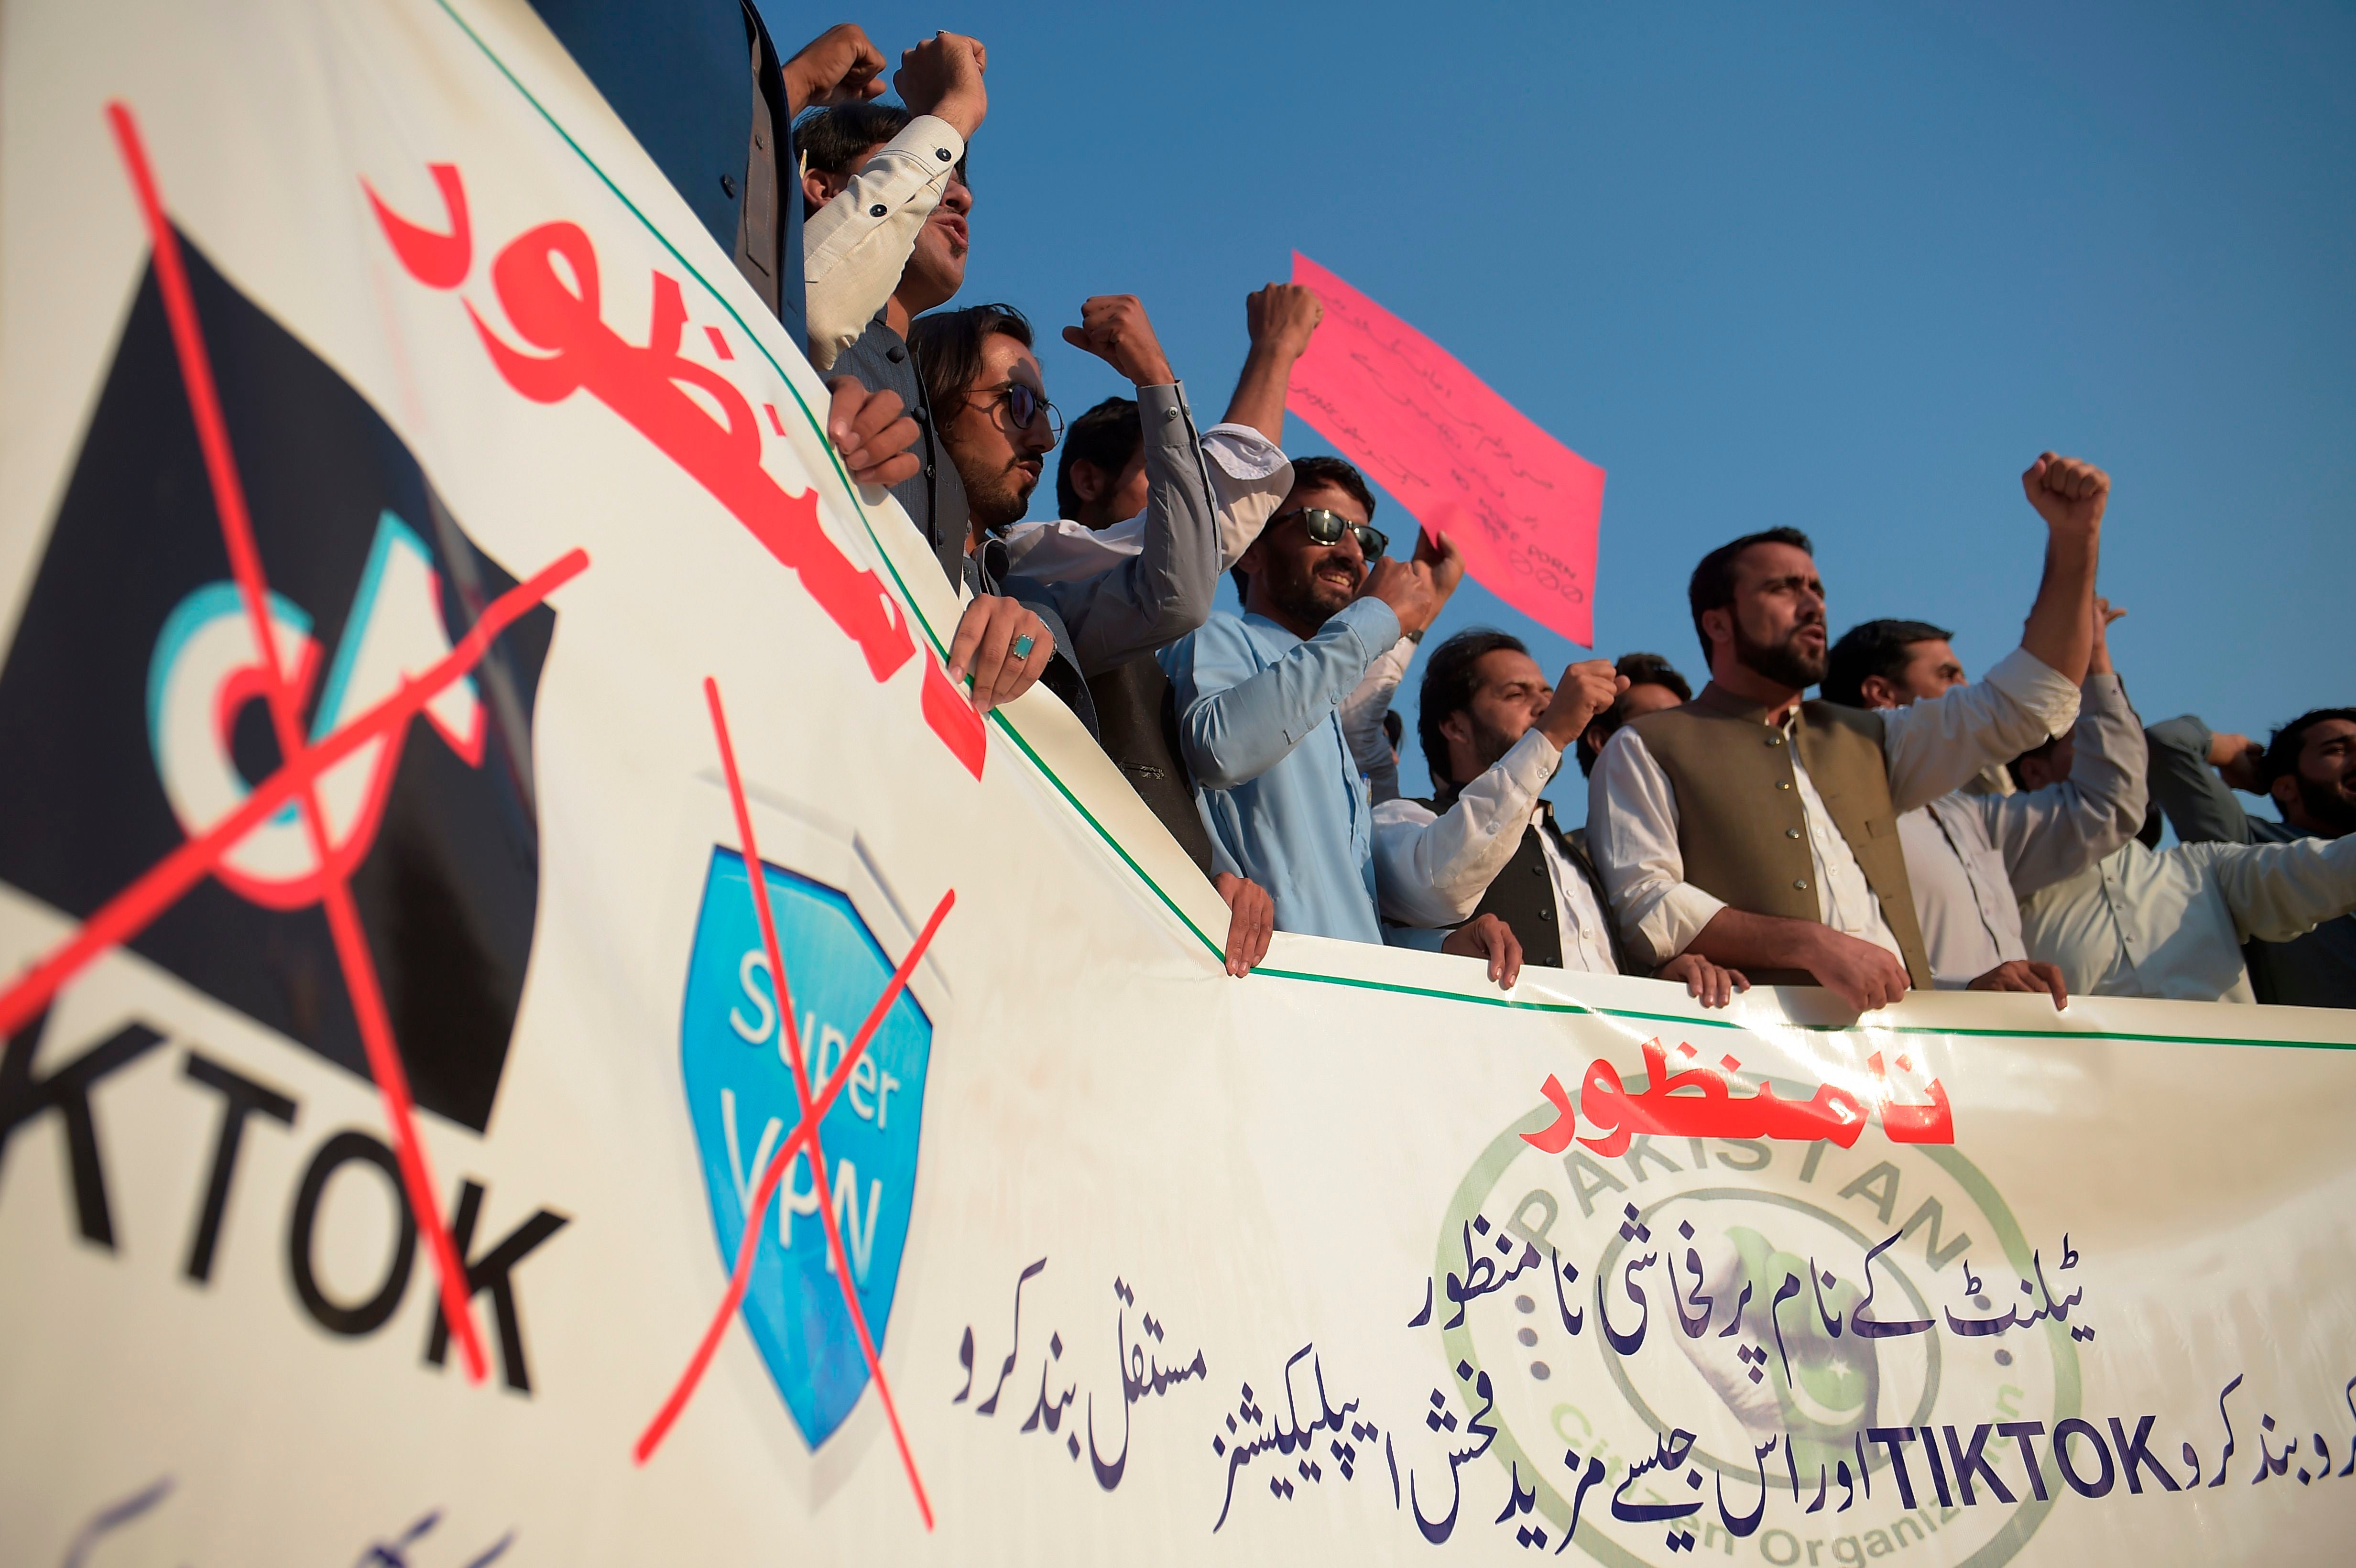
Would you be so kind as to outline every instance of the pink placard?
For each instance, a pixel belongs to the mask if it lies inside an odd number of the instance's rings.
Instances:
[[[1582,646],[1592,647],[1592,586],[1605,473],[1547,434],[1428,338],[1299,252],[1294,253],[1292,282],[1314,290],[1324,306],[1322,323],[1292,371],[1287,404],[1400,502],[1429,533],[1445,532],[1462,547],[1470,574],[1515,609]]]

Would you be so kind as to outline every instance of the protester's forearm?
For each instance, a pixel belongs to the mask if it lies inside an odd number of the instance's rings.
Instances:
[[[2013,894],[2021,899],[2079,872],[2122,845],[2141,827],[2147,801],[2144,739],[2138,720],[2115,677],[2093,676],[2086,684],[2075,731],[2076,760],[2070,778],[2042,789],[2003,796],[1969,796],[2005,862]]]
[[[1728,908],[1720,910],[1694,937],[1686,949],[1730,968],[1764,970],[1778,969],[1815,972],[1821,943],[1827,928],[1816,922],[1758,914]]]
[[[1428,924],[1454,923],[1472,916],[1486,891],[1520,849],[1539,793],[1552,777],[1561,753],[1527,735],[1501,760],[1463,788],[1443,814],[1418,826],[1376,816],[1376,844],[1377,884],[1387,913],[1404,923]]]
[[[1238,382],[1221,422],[1245,425],[1259,431],[1269,442],[1281,449],[1290,371],[1298,356],[1289,347],[1264,342],[1255,342],[1248,354]]]
[[[2208,726],[2196,716],[2185,715],[2153,725],[2144,731],[2148,749],[2149,788],[2182,843],[2214,841],[2241,843],[2249,841],[2247,813],[2208,762],[2211,736]]]
[[[1892,805],[1900,813],[1922,805],[1963,785],[1986,763],[2007,762],[2054,734],[2066,733],[2079,717],[2080,686],[2064,680],[2034,654],[2025,649],[2006,656],[1979,681],[1950,689],[1944,697],[1882,712],[1884,752]]]
[[[1095,578],[1053,585],[1052,592],[1073,638],[1076,659],[1084,675],[1093,676],[1182,638],[1209,618],[1221,563],[1216,518],[1197,435],[1181,389],[1174,385],[1141,389],[1140,411],[1147,428],[1148,509],[1139,553]]]
[[[2023,634],[2021,645],[2074,686],[2084,679],[2094,646],[2090,610],[2099,549],[2099,526],[2078,528],[2053,528],[2050,532],[2039,592]]]
[[[1197,783],[1207,788],[1231,788],[1259,775],[1289,754],[1295,744],[1329,718],[1380,650],[1398,640],[1397,615],[1377,599],[1361,599],[1331,618],[1316,636],[1294,648],[1275,664],[1231,685],[1186,700],[1180,717],[1182,743]]]
[[[2199,847],[2200,851],[2215,857],[2214,874],[2243,937],[2275,942],[2291,940],[2324,922],[2356,911],[2356,834],[2333,840],[2305,838],[2279,844]]]
[[[1211,789],[1230,789],[1258,777],[1286,757],[1306,730],[1295,726],[1309,717],[1302,692],[1281,666],[1260,673],[1245,683],[1197,699],[1181,716],[1181,738],[1184,759],[1199,787]]]
[[[1375,860],[1379,902],[1384,919],[1402,925],[1434,927],[1455,925],[1471,916],[1513,848],[1494,865],[1483,864],[1485,844],[1468,841],[1464,821],[1453,813],[1418,826],[1377,819],[1374,832]]]

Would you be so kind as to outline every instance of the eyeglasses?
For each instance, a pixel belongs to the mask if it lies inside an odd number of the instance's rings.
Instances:
[[[1301,517],[1311,542],[1326,546],[1337,544],[1346,532],[1355,537],[1364,557],[1370,562],[1387,553],[1387,536],[1366,524],[1355,521],[1326,508],[1306,507],[1294,510],[1272,519],[1272,524],[1281,523],[1294,517]]]
[[[993,405],[1001,402],[1006,406],[1015,429],[1028,429],[1044,414],[1051,437],[1059,443],[1064,431],[1064,422],[1059,410],[1036,389],[1023,381],[1010,380],[994,387],[977,389],[972,395],[990,399]]]

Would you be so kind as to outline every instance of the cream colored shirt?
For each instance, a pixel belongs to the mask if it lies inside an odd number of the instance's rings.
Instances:
[[[2094,865],[2037,893],[2020,906],[2028,955],[2061,967],[2072,994],[2254,1003],[2255,999],[2240,950],[2244,940],[2286,941],[2356,908],[2356,834],[2333,840],[2310,838],[2255,845],[2202,842],[2156,852],[2132,838]]]
[[[920,229],[939,203],[967,144],[944,119],[920,114],[863,165],[847,187],[806,220],[803,230],[806,320],[810,360],[822,374],[863,332],[897,287]]]

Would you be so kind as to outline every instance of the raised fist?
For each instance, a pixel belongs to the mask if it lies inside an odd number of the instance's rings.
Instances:
[[[1138,387],[1174,385],[1176,379],[1160,346],[1145,309],[1135,295],[1093,296],[1083,303],[1081,325],[1064,327],[1062,335],[1066,342],[1104,359]]]
[[[1629,684],[1626,678],[1619,676],[1611,661],[1598,659],[1575,663],[1566,668],[1539,722],[1539,728],[1558,750],[1569,750],[1597,715],[1604,711]]]
[[[1252,344],[1281,348],[1296,358],[1305,351],[1312,336],[1322,320],[1323,305],[1315,293],[1307,286],[1272,282],[1246,296],[1248,334]]]
[[[943,31],[904,52],[892,83],[913,114],[930,114],[948,122],[969,141],[987,113],[987,95],[983,80],[987,57],[986,48],[974,37]]]
[[[841,22],[818,37],[785,63],[781,72],[790,114],[808,108],[859,103],[881,95],[884,89],[881,75],[885,62],[882,54],[858,25]]]
[[[2104,512],[2111,482],[2106,473],[2089,463],[2043,453],[2021,476],[2026,497],[2051,528],[2089,531],[2098,528]]]

